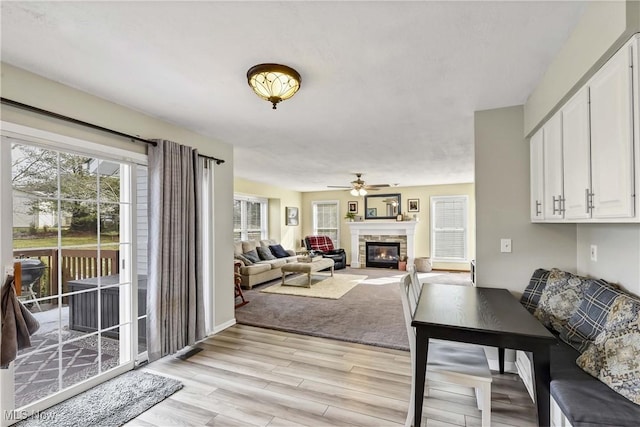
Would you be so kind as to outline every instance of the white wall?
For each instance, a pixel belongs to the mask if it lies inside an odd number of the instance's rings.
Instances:
[[[617,283],[630,292],[640,295],[640,224],[580,224],[577,228],[577,270],[579,274],[597,278],[602,278],[611,282]],[[590,255],[590,248],[593,244],[597,245],[597,261],[592,261]]]
[[[219,328],[234,321],[233,269],[233,255],[231,250],[233,239],[232,229],[233,177],[233,146],[154,118],[9,65],[1,62],[0,67],[2,82],[1,90],[3,97],[91,123],[148,139],[161,138],[171,140],[198,148],[200,153],[224,159],[225,163],[214,167],[215,190],[214,215],[215,248],[225,248],[216,252],[214,258],[215,266],[214,289],[213,295],[215,306],[214,328]],[[115,147],[138,153],[145,153],[147,148],[144,144],[133,144],[125,139],[10,107],[1,106],[2,120],[106,145],[105,150]],[[0,247],[0,266],[11,261],[11,235],[1,240],[6,243]],[[7,228],[7,221],[3,214],[1,229]],[[9,217],[9,233],[11,221]]]
[[[534,224],[530,222],[529,144],[523,135],[523,106],[517,106],[491,110],[475,112],[476,264],[477,286],[508,288],[518,295],[524,290],[533,271],[537,268],[548,268],[555,267],[576,272],[576,224]],[[500,238],[512,238],[512,253],[500,253]]]

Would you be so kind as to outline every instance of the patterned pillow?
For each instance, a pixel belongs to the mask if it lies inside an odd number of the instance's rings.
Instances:
[[[546,286],[549,275],[549,270],[543,269],[536,269],[534,272],[527,287],[522,296],[520,302],[527,310],[533,314],[538,305],[542,292]]]
[[[616,297],[613,303],[603,330],[582,354],[578,358],[576,362],[581,368],[591,375],[597,378],[615,391],[636,404],[640,404],[640,346],[640,300],[624,295]]]
[[[258,262],[261,260],[256,250],[257,249],[253,249],[244,253],[243,252],[243,256],[248,259],[253,263],[257,263]]]
[[[268,247],[257,247],[256,249],[259,256],[261,260],[273,260],[277,258],[273,255]]]
[[[577,310],[580,305],[583,298],[585,286],[589,280],[555,268],[550,271],[547,283],[541,294],[538,306],[534,312],[534,316],[540,320],[546,327],[551,328],[557,332],[561,332],[565,327],[568,321]]]
[[[565,329],[560,332],[560,338],[580,352],[585,351],[589,344],[602,332],[613,302],[617,297],[624,294],[616,288],[616,286],[601,279],[596,280],[591,280],[585,290],[584,299],[576,312],[572,315],[567,324]]]

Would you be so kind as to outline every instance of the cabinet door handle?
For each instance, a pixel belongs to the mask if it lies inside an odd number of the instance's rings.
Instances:
[[[559,213],[562,214],[566,211],[565,205],[566,199],[562,197],[562,195],[561,194],[558,198],[559,204]]]
[[[558,209],[556,208],[556,204],[558,200],[557,200],[555,196],[552,196],[552,214],[555,215],[557,213]]]
[[[536,201],[536,208],[535,215],[536,217],[542,214],[541,209],[541,202],[537,200]]]

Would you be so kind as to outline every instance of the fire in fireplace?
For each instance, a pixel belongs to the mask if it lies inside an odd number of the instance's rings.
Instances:
[[[400,255],[400,242],[366,242],[366,267],[390,268],[397,269]]]

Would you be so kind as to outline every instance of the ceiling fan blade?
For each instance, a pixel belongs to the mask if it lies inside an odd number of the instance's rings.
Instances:
[[[330,188],[334,188],[349,189],[353,187],[349,186],[334,186],[330,185],[326,187]]]
[[[377,188],[390,187],[390,185],[388,184],[375,184],[373,185],[366,185],[367,188]]]

